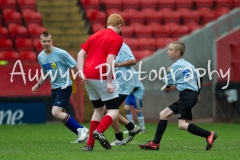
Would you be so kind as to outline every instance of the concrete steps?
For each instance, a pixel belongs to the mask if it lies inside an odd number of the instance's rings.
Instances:
[[[88,30],[85,20],[81,17],[83,17],[82,12],[80,8],[77,4],[76,0],[37,0],[37,9],[42,15],[43,23],[44,27],[46,27],[48,32],[53,35],[53,42],[56,47],[61,48],[67,51],[73,51],[74,55],[78,53],[80,49],[79,45],[85,41],[89,37]]]

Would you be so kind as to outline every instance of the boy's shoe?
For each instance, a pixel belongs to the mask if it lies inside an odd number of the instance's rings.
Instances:
[[[122,141],[121,141],[117,139],[116,139],[109,145],[113,146],[117,146],[126,145],[126,142],[124,138]]]
[[[134,137],[134,136],[140,132],[140,127],[139,126],[135,125],[133,130],[129,131],[128,137],[126,139],[126,143],[130,142]]]
[[[89,130],[90,129],[88,129],[84,127],[85,128],[79,128],[77,129],[78,135],[77,139],[74,141],[70,143],[78,143],[87,142],[88,138],[89,135],[87,134]]]
[[[84,146],[82,150],[85,151],[93,151],[93,147],[91,146],[86,145],[85,148]]]
[[[213,143],[218,136],[217,133],[216,133],[212,131],[211,130],[211,134],[206,138],[206,140],[207,143],[206,150],[210,150],[213,145]]]
[[[154,142],[150,141],[145,144],[140,144],[139,147],[146,150],[159,150],[160,144],[155,144]]]
[[[146,129],[141,129],[139,133],[137,134],[145,134],[146,133]]]
[[[127,130],[122,133],[127,134],[130,132]]]
[[[96,130],[94,130],[92,135],[93,135],[94,138],[99,141],[102,146],[103,147],[107,149],[111,149],[111,146],[108,141],[104,136],[104,135]]]

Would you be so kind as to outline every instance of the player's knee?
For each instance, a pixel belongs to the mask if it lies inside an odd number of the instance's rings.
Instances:
[[[53,117],[57,119],[59,118],[59,113],[54,110],[51,111],[53,112],[51,112]]]
[[[179,123],[178,126],[179,129],[182,130],[186,130],[186,125],[183,123]]]
[[[164,112],[162,111],[159,113],[160,119],[166,119],[167,118]]]
[[[140,109],[139,109],[135,109],[135,111],[137,114],[142,112],[141,111]]]

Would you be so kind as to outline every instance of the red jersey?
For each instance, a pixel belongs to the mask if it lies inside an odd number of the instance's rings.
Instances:
[[[100,69],[95,69],[98,65],[103,64],[106,64],[106,61],[109,54],[112,54],[117,56],[123,42],[123,38],[118,34],[111,29],[107,28],[105,29],[97,32],[88,38],[88,39],[85,43],[81,45],[82,49],[87,53],[87,56],[84,65],[84,71],[83,71],[87,79],[100,79]],[[103,66],[105,67],[102,67],[102,73],[106,73],[106,65]],[[104,80],[107,77],[103,77]]]

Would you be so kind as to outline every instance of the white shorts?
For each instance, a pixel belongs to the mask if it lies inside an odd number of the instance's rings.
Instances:
[[[88,93],[89,97],[89,99],[93,101],[101,99],[102,101],[106,101],[118,97],[118,89],[115,80],[112,80],[112,83],[114,87],[114,92],[112,93],[107,92],[107,80],[101,80],[103,81],[99,80],[88,79],[88,83],[85,84],[85,87]]]

